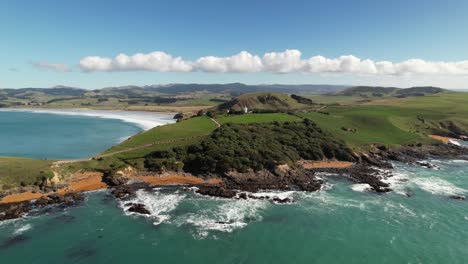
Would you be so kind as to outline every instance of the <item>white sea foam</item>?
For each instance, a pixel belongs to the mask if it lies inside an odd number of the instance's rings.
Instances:
[[[248,199],[266,199],[272,201],[276,203],[275,200],[284,200],[288,199],[289,201],[286,203],[291,203],[294,201],[294,197],[293,197],[296,192],[294,191],[278,191],[270,190],[272,191],[268,191],[254,192],[255,193],[249,192],[242,192],[247,195]],[[239,192],[237,195],[238,199],[239,197]]]
[[[468,163],[468,160],[452,160],[449,162],[456,163]]]
[[[424,178],[420,177],[422,178],[417,178],[411,179],[411,182],[415,184],[423,190],[429,192],[433,194],[442,195],[461,195],[466,194],[467,190],[460,188],[449,182],[445,180],[435,177],[430,177]]]
[[[400,172],[392,172],[392,176],[381,179],[382,182],[389,184],[389,186],[395,193],[400,194],[406,196],[408,195],[407,191],[407,187],[409,179],[409,178],[408,174],[402,171],[398,171]]]
[[[181,200],[186,196],[177,192],[169,194],[165,194],[161,193],[158,189],[154,189],[153,191],[139,190],[136,193],[136,197],[130,200],[120,201],[120,206],[123,208],[126,215],[135,215],[146,216],[137,213],[129,212],[128,209],[132,206],[126,204],[132,203],[139,204],[143,204],[150,213],[150,215],[145,215],[155,220],[153,224],[158,225],[168,220],[172,217],[168,214],[173,210],[176,209]]]
[[[353,184],[351,187],[352,190],[358,192],[364,192],[369,191],[373,188],[369,185],[370,184],[364,183],[360,184]]]
[[[448,143],[449,141],[449,145],[450,144],[458,146],[462,146],[461,145],[458,140],[453,139],[449,139]]]
[[[135,124],[144,130],[148,130],[154,127],[166,124],[176,122],[172,119],[172,115],[159,113],[136,111],[107,110],[84,110],[76,109],[72,110],[66,109],[55,109],[51,110],[47,109],[0,109],[0,111],[6,111],[40,113],[61,115],[84,116],[100,118],[111,119],[116,119],[121,120],[125,122]]]
[[[261,212],[268,206],[269,202],[260,200],[225,200],[227,201],[213,209],[208,209],[195,213],[190,213],[184,221],[184,223],[192,225],[197,229],[197,236],[201,238],[207,237],[210,231],[230,232],[247,226],[249,222],[262,220]]]
[[[14,231],[14,235],[19,235],[31,229],[32,229],[32,225],[30,224],[25,224],[18,228]]]

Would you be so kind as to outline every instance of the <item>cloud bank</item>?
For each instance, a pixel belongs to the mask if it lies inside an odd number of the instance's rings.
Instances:
[[[104,72],[125,71],[181,72],[237,73],[249,73],[262,72],[278,74],[297,73],[327,73],[373,75],[468,75],[468,60],[451,62],[435,61],[428,61],[421,59],[411,59],[400,62],[382,61],[376,61],[369,59],[362,59],[352,55],[346,55],[335,58],[329,58],[322,56],[315,56],[308,58],[303,58],[302,53],[298,50],[291,49],[280,52],[272,52],[266,53],[262,56],[252,54],[246,51],[242,51],[235,55],[227,57],[205,56],[192,61],[186,61],[180,57],[176,57],[161,51],[157,51],[145,54],[141,53],[132,55],[120,54],[113,58],[90,56],[84,58],[79,62],[79,66],[84,72],[106,71]]]

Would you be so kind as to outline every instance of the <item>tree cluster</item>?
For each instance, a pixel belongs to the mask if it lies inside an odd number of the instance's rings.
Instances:
[[[153,152],[145,158],[145,164],[148,169],[160,172],[166,169],[174,170],[183,168],[184,171],[196,174],[224,173],[230,171],[244,172],[251,169],[256,171],[264,169],[273,170],[277,165],[293,163],[300,159],[313,160],[334,159],[346,161],[354,161],[352,151],[341,141],[334,138],[328,133],[324,132],[311,120],[306,119],[301,122],[275,122],[268,124],[227,124],[214,131],[210,137],[196,144],[185,147],[178,147],[168,150]]]

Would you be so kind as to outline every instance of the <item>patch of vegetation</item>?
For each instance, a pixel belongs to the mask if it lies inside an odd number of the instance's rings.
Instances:
[[[36,185],[40,186],[45,181],[53,177],[54,175],[50,168],[52,162],[47,160],[34,159],[14,157],[0,157],[0,184],[3,189],[8,189],[14,187],[30,185]]]
[[[343,141],[335,139],[332,135],[323,131],[311,120],[306,119],[300,122],[276,122],[268,124],[227,124],[214,131],[209,137],[199,143],[185,147],[174,148],[163,151],[156,151],[146,157],[145,162],[152,170],[161,171],[166,167],[183,166],[184,171],[196,174],[223,173],[230,171],[244,172],[250,169],[257,170],[272,169],[281,164],[290,164],[300,159],[314,160],[333,159],[348,161],[354,161],[351,149],[347,147]],[[177,161],[182,163],[173,163]]]
[[[291,97],[292,98],[298,102],[302,104],[310,105],[314,104],[312,100],[309,98],[304,97],[294,94],[292,94]]]

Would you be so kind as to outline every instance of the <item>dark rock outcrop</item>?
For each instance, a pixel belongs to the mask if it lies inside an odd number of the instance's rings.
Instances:
[[[150,215],[152,213],[147,209],[146,208],[144,204],[135,203],[131,203],[130,206],[131,207],[127,210],[130,212],[132,212],[140,214]]]
[[[127,183],[129,179],[124,175],[120,173],[112,172],[104,172],[102,179],[103,182],[110,186],[119,186],[123,185]]]
[[[0,221],[19,218],[23,216],[27,213],[32,209],[32,205],[29,201],[27,202],[18,203],[10,204],[4,204],[0,205]]]
[[[322,182],[314,176],[314,172],[306,170],[298,166],[296,167],[283,166],[272,171],[268,170],[254,171],[249,171],[244,173],[236,172],[230,172],[223,175],[223,183],[215,185],[209,184],[202,184],[197,186],[198,188],[197,193],[205,195],[227,198],[232,198],[237,196],[237,198],[242,199],[252,198],[259,199],[258,197],[249,196],[246,192],[250,192],[254,193],[263,190],[291,190],[312,191],[316,191],[320,189]],[[275,202],[283,202],[278,200]]]
[[[456,200],[464,200],[467,198],[463,195],[453,195],[448,198],[450,198]]]
[[[227,189],[225,185],[214,185],[209,184],[205,185],[199,185],[197,190],[196,192],[203,195],[213,196],[218,197],[227,198],[231,198],[235,197],[236,193],[236,191],[228,188]]]
[[[13,219],[19,218],[25,215],[35,208],[43,208],[49,205],[58,204],[65,206],[74,206],[78,204],[84,200],[84,195],[80,193],[72,193],[70,194],[62,195],[56,194],[52,194],[40,198],[35,201],[28,201],[16,203],[2,204],[0,206],[0,221],[4,220]]]
[[[122,185],[124,186],[120,186],[113,189],[111,193],[118,199],[121,199],[130,195],[134,195],[136,190],[132,185]]]
[[[69,206],[73,206],[84,200],[84,195],[81,193],[72,193],[63,195],[55,194],[51,194],[47,196],[42,197],[36,200],[33,204],[36,207],[43,207],[48,205],[57,204],[63,204]]]

